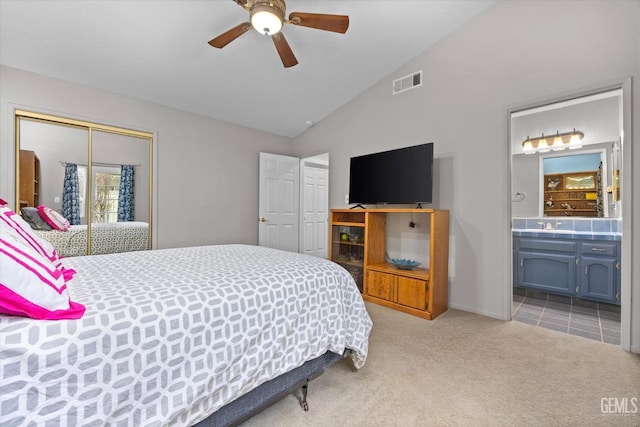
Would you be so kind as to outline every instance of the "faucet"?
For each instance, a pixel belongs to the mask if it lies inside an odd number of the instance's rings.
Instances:
[[[547,222],[546,224],[543,222],[538,222],[539,225],[541,230],[550,230],[548,231],[556,230],[559,228],[558,227],[561,223],[556,220],[555,224],[554,226],[551,222]]]

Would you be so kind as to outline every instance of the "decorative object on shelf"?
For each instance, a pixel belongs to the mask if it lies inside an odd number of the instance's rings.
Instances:
[[[363,257],[362,254],[356,253],[352,253],[348,255],[351,261],[358,261],[362,260]]]
[[[545,204],[546,208],[553,208],[554,204],[553,205],[553,200],[552,196],[549,196],[548,200],[545,201]]]
[[[358,243],[359,238],[358,237],[357,235],[351,234],[353,235],[349,235],[349,241],[352,243]]]
[[[405,259],[390,259],[390,263],[394,265],[396,268],[404,270],[411,270],[421,265],[421,263],[413,260]]]
[[[347,233],[343,232],[344,233],[341,233],[340,237],[342,241],[348,241],[349,239],[349,235]]]
[[[565,176],[565,189],[569,190],[572,189],[596,189],[595,180],[595,176],[592,174],[587,175],[581,174],[577,174],[577,176]]]
[[[560,179],[558,178],[554,178],[556,179],[549,179],[547,185],[548,190],[556,190],[556,189],[560,183]]]
[[[573,149],[582,148],[582,140],[584,136],[584,132],[578,131],[574,128],[572,132],[567,132],[560,134],[558,130],[555,136],[547,137],[543,134],[539,137],[533,138],[528,138],[522,142],[522,146],[524,154],[530,154],[538,152],[543,153],[545,152],[562,150],[566,148]],[[547,138],[552,138],[552,142],[550,145]]]

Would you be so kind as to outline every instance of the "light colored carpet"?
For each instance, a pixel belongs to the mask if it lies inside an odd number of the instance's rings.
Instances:
[[[365,366],[357,372],[348,359],[339,362],[310,384],[308,400],[310,407],[309,413],[302,411],[295,395],[290,395],[246,422],[242,426],[323,426],[336,425],[359,426],[611,426],[640,426],[640,356],[623,351],[617,346],[513,321],[507,322],[452,309],[431,322],[377,305],[366,303],[374,324],[370,339],[369,355]],[[618,402],[628,401],[627,413],[633,411],[632,398],[637,406],[637,414],[602,414],[602,398],[617,398]],[[604,409],[614,413],[613,405]]]

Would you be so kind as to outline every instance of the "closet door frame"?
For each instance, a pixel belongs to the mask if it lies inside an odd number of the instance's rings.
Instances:
[[[15,109],[15,134],[15,207],[18,212],[20,208],[20,158],[21,140],[20,125],[23,120],[43,123],[52,125],[65,126],[78,129],[87,130],[87,201],[93,200],[92,166],[93,162],[92,153],[92,140],[93,132],[97,131],[101,132],[146,140],[148,145],[148,156],[146,160],[148,167],[148,221],[149,226],[148,243],[148,248],[152,249],[153,211],[153,133],[82,120],[19,109]],[[86,202],[87,231],[87,256],[91,251],[91,231],[92,203]]]

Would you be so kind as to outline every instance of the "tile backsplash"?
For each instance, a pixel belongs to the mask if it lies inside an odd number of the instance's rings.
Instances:
[[[514,230],[529,229],[541,229],[541,223],[548,224],[550,222],[554,229],[584,232],[607,233],[621,233],[622,229],[622,220],[618,218],[596,218],[592,219],[584,218],[554,217],[533,217],[523,218],[519,217],[512,220]]]

